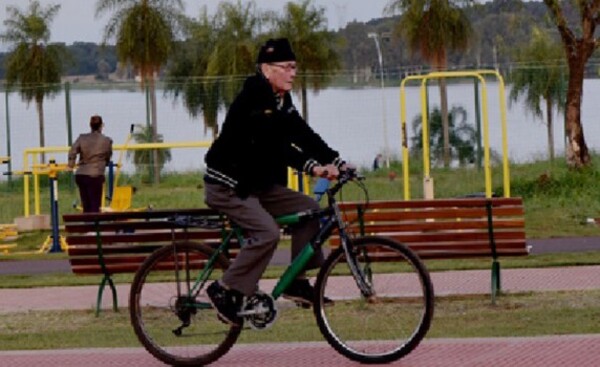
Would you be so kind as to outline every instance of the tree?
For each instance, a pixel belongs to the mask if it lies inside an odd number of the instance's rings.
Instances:
[[[475,129],[467,123],[467,113],[465,109],[461,107],[453,107],[449,113],[448,117],[449,137],[449,144],[451,148],[451,157],[457,160],[460,166],[475,162],[476,152],[477,135]],[[441,110],[437,107],[432,110],[429,122],[429,138],[430,154],[436,166],[441,163],[445,165],[443,125],[442,121]],[[412,126],[414,135],[411,139],[412,142],[411,147],[412,154],[418,154],[422,152],[423,146],[422,116],[418,115],[413,119]]]
[[[591,157],[585,140],[583,128],[581,121],[581,107],[583,91],[583,82],[586,63],[593,53],[600,45],[600,37],[596,36],[595,31],[597,26],[600,22],[600,0],[582,0],[570,2],[564,2],[556,0],[544,0],[561,37],[567,62],[569,73],[565,112],[567,149],[567,166],[574,168],[580,168],[591,165]],[[567,18],[566,14],[574,11],[578,10],[579,16]],[[568,22],[572,18],[577,19],[580,23]]]
[[[508,79],[512,84],[510,99],[514,103],[520,96],[525,95],[525,102],[528,108],[538,117],[543,119],[543,114],[541,106],[542,98],[546,103],[546,118],[548,145],[548,152],[550,160],[554,159],[553,107],[560,111],[564,110],[565,102],[565,71],[564,54],[560,44],[555,43],[549,36],[538,28],[534,27],[532,31],[532,36],[528,45],[522,48],[517,49],[514,60],[524,66],[512,69]]]
[[[412,52],[418,51],[422,57],[429,61],[433,68],[438,71],[446,70],[448,61],[448,51],[467,50],[469,37],[472,33],[470,22],[458,4],[465,0],[391,0],[386,7],[386,12],[392,13],[401,12],[400,21],[396,24],[396,32],[406,39]],[[448,167],[450,163],[450,145],[449,136],[447,94],[445,79],[439,79],[444,142],[444,166]]]
[[[207,77],[208,58],[212,49],[214,49],[216,42],[215,32],[213,32],[213,21],[208,17],[205,6],[198,20],[190,19],[185,28],[186,40],[175,50],[175,54],[166,71],[167,76],[165,86],[166,91],[174,96],[175,101],[180,97],[184,106],[190,115],[195,118],[202,113],[204,124],[204,130],[210,129],[214,139],[218,134],[218,120],[219,96],[217,90],[219,84]]]
[[[337,40],[334,33],[327,30],[327,21],[324,7],[317,8],[313,5],[312,0],[304,0],[299,4],[290,2],[286,3],[284,14],[282,18],[277,19],[277,35],[288,38],[296,55],[298,66],[297,85],[296,90],[301,93],[303,119],[308,120],[307,90],[309,86],[316,92],[324,88],[331,80],[333,76],[341,67],[340,56],[335,52]]]
[[[50,25],[60,9],[60,5],[53,5],[43,8],[38,1],[31,1],[27,12],[22,12],[19,8],[12,6],[7,6],[7,19],[3,22],[6,28],[6,32],[0,35],[0,40],[9,44],[10,50],[6,60],[6,74],[7,90],[16,85],[21,98],[28,104],[35,100],[39,123],[39,141],[40,147],[45,147],[45,127],[43,103],[45,97],[52,97],[61,90],[60,84],[65,60],[68,60],[68,55],[63,45],[49,44],[50,34]],[[45,158],[43,154],[41,160],[45,163]]]
[[[158,160],[155,160],[151,150],[143,149],[138,150],[127,151],[127,159],[133,158],[133,162],[136,168],[136,171],[143,176],[147,175],[150,177],[150,167],[152,166],[152,162],[156,163],[160,172],[161,172],[167,162],[171,161],[171,153],[169,149],[154,150],[159,152],[158,156]],[[156,137],[154,137],[152,128],[149,126],[144,126],[138,124],[132,136],[135,142],[139,144],[155,142],[162,143],[164,139],[161,133]]]
[[[104,30],[104,43],[111,39],[116,38],[116,48],[118,61],[123,65],[131,65],[140,76],[142,89],[147,85],[150,91],[151,104],[152,138],[156,142],[158,138],[155,84],[155,77],[160,71],[162,66],[166,64],[184,20],[182,0],[98,0],[96,6],[96,17],[108,12],[114,12]],[[155,166],[154,183],[159,183],[158,151],[154,149]]]
[[[207,75],[211,77],[224,76],[221,82],[219,90],[226,108],[230,105],[238,93],[246,76],[255,72],[256,59],[259,33],[261,25],[261,16],[253,2],[242,3],[238,0],[237,4],[227,3],[221,3],[215,17],[215,24],[214,31],[216,35],[215,46],[208,58]]]
[[[243,3],[239,1],[235,3],[221,3],[213,19],[209,18],[205,8],[198,21],[192,20],[188,23],[187,32],[188,38],[169,68],[167,88],[177,96],[181,93],[184,104],[192,116],[203,113],[205,127],[213,130],[213,137],[218,134],[217,112],[220,106],[228,107],[233,101],[247,75],[254,73],[259,32],[263,16],[258,12],[253,2]]]

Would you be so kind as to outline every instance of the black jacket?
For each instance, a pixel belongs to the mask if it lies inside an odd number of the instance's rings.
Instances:
[[[245,81],[243,88],[229,109],[220,134],[205,155],[206,169],[205,181],[223,184],[235,189],[239,196],[244,197],[251,193],[266,189],[275,184],[287,185],[287,166],[292,167],[310,174],[314,166],[332,163],[339,166],[344,163],[337,152],[329,147],[308,125],[299,114],[293,105],[290,94],[286,92],[280,105],[269,83],[262,74],[258,73]]]

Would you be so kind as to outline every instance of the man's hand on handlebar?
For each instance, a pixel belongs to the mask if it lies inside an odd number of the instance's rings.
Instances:
[[[349,164],[345,164],[338,169],[334,164],[330,164],[323,166],[318,166],[314,167],[312,172],[313,176],[325,178],[329,180],[333,180],[339,178],[340,175],[345,172],[348,173],[355,172],[357,168],[353,165]]]
[[[312,171],[312,174],[317,177],[320,177],[325,178],[329,180],[333,180],[337,178],[338,177],[340,172],[336,166],[332,164],[328,164],[324,166],[315,166]]]

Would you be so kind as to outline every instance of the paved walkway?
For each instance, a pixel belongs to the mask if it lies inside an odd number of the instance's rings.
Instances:
[[[417,349],[403,359],[388,365],[406,367],[562,367],[573,365],[580,367],[597,367],[600,359],[600,335],[567,335],[563,336],[519,338],[426,339]],[[353,367],[362,365],[350,361],[338,354],[324,342],[312,343],[279,343],[255,345],[237,345],[226,355],[212,365],[218,367],[262,367],[275,366],[296,367],[319,366]],[[90,349],[59,350],[43,351],[18,351],[0,352],[0,366],[5,367],[35,366],[86,367],[120,366],[127,367],[143,367],[165,366],[160,362],[154,359],[144,350],[140,348]]]
[[[501,273],[502,287],[505,292],[539,291],[546,290],[575,290],[600,289],[600,266],[580,266],[576,267],[565,267],[538,269],[503,269]],[[98,286],[76,286],[74,287],[57,287],[22,289],[0,289],[0,314],[12,312],[23,312],[31,310],[59,310],[72,309],[87,310],[95,308]],[[469,294],[490,294],[491,274],[490,270],[468,270],[462,271],[436,272],[431,274],[436,295]],[[117,291],[120,306],[126,305],[129,289],[129,284],[118,284]],[[103,307],[108,310],[113,306],[109,289],[104,292]],[[260,288],[266,291],[270,291],[274,285],[272,280],[261,281]]]
[[[491,366],[499,367],[564,366],[571,364],[579,367],[600,365],[600,335],[573,335],[513,338],[426,339],[413,353],[392,365],[397,366],[442,366],[446,367]],[[225,356],[213,365],[217,366],[355,366],[359,365],[339,355],[324,342],[307,343],[278,343],[255,345],[237,345]],[[43,350],[44,351],[12,351],[0,352],[0,367],[29,366],[58,366],[62,367],[79,366],[162,366],[142,348]],[[539,269],[502,269],[502,284],[504,292],[540,291],[545,290],[573,290],[600,289],[600,266],[583,266]],[[24,289],[0,289],[0,317],[6,317],[11,313],[32,310],[87,309],[93,308],[97,290],[95,286]],[[438,272],[431,274],[436,294],[489,294],[490,270],[475,270],[454,272]],[[127,300],[128,285],[119,285],[118,290],[121,305]],[[105,292],[104,308],[110,309],[110,295]],[[272,282],[266,281],[260,287],[265,290],[272,289]]]

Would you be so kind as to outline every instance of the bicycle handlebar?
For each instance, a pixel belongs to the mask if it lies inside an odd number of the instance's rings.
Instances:
[[[360,174],[355,168],[346,168],[345,170],[341,171],[339,177],[338,175],[337,183],[332,187],[327,190],[328,196],[335,196],[340,189],[347,183],[351,181],[356,180],[361,181],[366,178]]]

